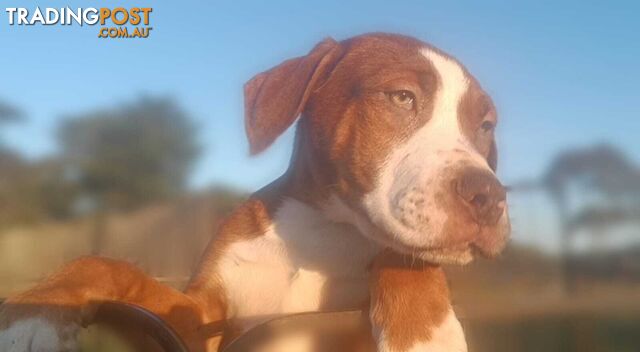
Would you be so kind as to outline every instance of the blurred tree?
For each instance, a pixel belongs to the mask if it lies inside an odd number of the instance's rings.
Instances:
[[[29,174],[27,171],[28,166],[25,160],[19,155],[5,146],[0,137],[0,228],[4,227],[13,223],[33,219],[34,213],[29,207],[25,206],[32,193],[24,187],[26,178]],[[0,101],[0,127],[2,124],[19,121],[24,118],[23,113],[17,108],[3,101]]]
[[[572,150],[560,154],[554,159],[545,176],[543,182],[556,196],[564,198],[568,196],[566,193],[571,184],[576,184],[581,188],[596,193],[605,200],[616,202],[637,202],[640,198],[640,171],[620,150],[605,144],[583,149]]]
[[[592,237],[603,236],[611,229],[622,224],[640,223],[640,169],[620,150],[610,145],[600,144],[591,147],[571,150],[560,153],[555,157],[544,175],[537,179],[524,180],[511,185],[510,191],[527,191],[546,190],[557,208],[561,235],[561,252],[563,256],[563,272],[565,288],[568,292],[573,290],[571,245],[574,236],[579,229],[585,229]]]
[[[185,191],[187,178],[200,149],[196,142],[196,129],[191,119],[173,100],[164,98],[143,98],[133,103],[111,109],[99,110],[65,118],[59,127],[58,135],[63,157],[69,165],[68,173],[74,178],[79,186],[85,209],[93,212],[95,216],[94,252],[99,253],[102,247],[106,224],[106,214],[113,210],[130,210],[151,202],[173,197]]]
[[[76,178],[86,196],[90,196],[98,208],[121,209],[131,209],[149,202],[174,196],[182,192],[185,188],[187,177],[199,150],[195,138],[196,130],[189,116],[176,105],[172,100],[160,98],[143,98],[132,104],[112,109],[100,110],[66,118],[59,127],[58,137],[62,148],[63,156],[70,166],[69,172]]]
[[[27,214],[28,208],[24,207],[24,203],[22,200],[29,198],[30,192],[20,195],[24,190],[23,184],[27,175],[28,177],[27,167],[25,161],[18,155],[7,149],[0,147],[0,228],[5,227],[14,223],[24,221],[31,218],[31,214]]]
[[[5,102],[0,101],[0,123],[5,122],[11,122],[20,120],[24,118],[23,112],[17,108]]]
[[[573,280],[571,250],[571,243],[575,233],[581,228],[588,230],[594,236],[603,236],[611,227],[622,223],[637,222],[640,211],[640,170],[619,150],[609,145],[598,145],[593,147],[568,151],[560,154],[555,158],[541,182],[542,186],[548,190],[558,209],[562,233],[561,250],[564,255],[564,265],[565,288],[569,291],[573,290]],[[593,196],[598,200],[589,204],[583,204],[578,210],[572,210],[571,203],[578,195],[582,198]]]
[[[22,111],[15,107],[5,102],[0,100],[0,126],[7,123],[20,121],[24,119],[24,115]],[[4,146],[0,134],[0,151],[5,152],[6,147]],[[2,132],[1,128],[0,132]]]
[[[79,193],[79,186],[75,180],[67,173],[68,169],[66,163],[61,159],[53,156],[52,158],[41,160],[35,163],[30,166],[30,171],[33,175],[34,180],[33,185],[45,218],[59,220],[69,219],[75,215],[75,202]]]
[[[51,159],[32,162],[25,160],[18,154],[8,149],[0,149],[0,228],[18,224],[33,223],[48,219],[60,220],[68,218],[73,215],[73,203],[77,189],[76,185],[64,176],[64,164],[56,159]]]

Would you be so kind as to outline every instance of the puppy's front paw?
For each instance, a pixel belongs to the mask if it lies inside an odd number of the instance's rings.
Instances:
[[[70,318],[66,312],[45,308],[37,314],[22,314],[19,308],[3,306],[0,309],[0,351],[5,352],[44,352],[77,351],[77,335],[80,330],[80,326],[77,322]]]
[[[394,332],[381,331],[378,335],[378,352],[467,352],[467,345],[461,325],[456,317],[454,311],[450,310],[443,321],[439,325],[430,327],[429,329],[424,328],[426,332],[423,337],[418,338],[415,334],[404,336],[397,330]],[[405,330],[412,330],[417,328],[423,330],[415,326],[407,326]],[[391,332],[400,336],[388,336]]]
[[[35,317],[13,322],[9,327],[0,332],[0,351],[13,352],[48,352],[71,351],[77,350],[76,341],[76,336],[80,326],[74,324],[65,326],[57,326],[43,318]]]

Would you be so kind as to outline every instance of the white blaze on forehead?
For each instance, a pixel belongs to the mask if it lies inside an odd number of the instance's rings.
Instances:
[[[458,112],[459,105],[470,86],[468,77],[459,63],[429,48],[423,48],[420,53],[431,62],[437,72],[439,84],[434,99],[434,105],[431,120],[412,138],[415,143],[429,144],[431,148],[443,151],[458,149],[465,151],[467,155],[484,168],[489,169],[488,165],[484,157],[478,153],[476,149],[463,133]]]
[[[420,53],[431,62],[437,73],[439,80],[439,85],[434,99],[434,106],[431,119],[422,130],[428,130],[428,141],[423,139],[423,143],[428,143],[441,150],[457,148],[467,152],[470,157],[481,166],[490,170],[485,159],[477,151],[473,145],[463,133],[458,114],[458,110],[460,103],[470,86],[468,77],[459,63],[429,48],[423,48]]]
[[[427,58],[432,64],[437,72],[439,85],[434,98],[434,104],[431,121],[429,121],[426,127],[431,130],[438,130],[437,134],[432,135],[428,143],[434,143],[438,146],[462,143],[466,146],[469,144],[463,136],[460,126],[458,116],[458,108],[460,101],[466,92],[469,86],[469,82],[463,70],[458,63],[428,48],[423,48],[420,53]]]

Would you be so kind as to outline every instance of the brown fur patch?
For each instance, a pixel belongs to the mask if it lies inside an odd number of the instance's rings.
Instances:
[[[412,347],[415,343],[429,340],[432,330],[443,322],[450,308],[449,291],[443,271],[440,267],[413,260],[409,257],[396,254],[390,251],[384,251],[374,262],[371,280],[371,308],[370,316],[374,331],[384,334],[385,342],[388,347],[395,351],[405,351]]]
[[[496,169],[497,155],[492,155],[492,149],[495,153],[495,145],[493,128],[489,131],[483,130],[483,123],[487,123],[494,127],[497,123],[497,115],[495,107],[492,101],[482,89],[476,80],[469,76],[468,77],[470,83],[468,89],[460,101],[458,108],[458,117],[462,132],[466,137],[475,147],[481,155],[485,157],[492,168]]]

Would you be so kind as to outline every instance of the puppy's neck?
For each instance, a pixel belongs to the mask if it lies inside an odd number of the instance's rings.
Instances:
[[[336,185],[335,175],[335,171],[331,165],[311,146],[311,140],[309,137],[303,121],[300,121],[296,127],[295,141],[292,155],[288,169],[280,178],[267,188],[275,187],[277,192],[282,196],[295,199],[313,208],[319,209],[331,196]]]

